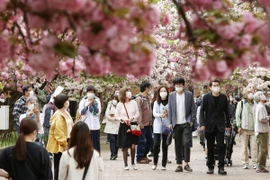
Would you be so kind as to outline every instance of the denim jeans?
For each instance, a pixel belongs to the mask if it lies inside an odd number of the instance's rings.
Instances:
[[[150,148],[152,144],[152,131],[151,126],[145,126],[143,127],[145,128],[141,129],[142,133],[139,137],[139,143],[137,147],[137,161],[139,161],[143,159],[147,155],[150,150]]]
[[[110,143],[110,147],[111,157],[119,155],[118,154],[118,148],[116,144],[117,144],[117,136],[119,135],[115,134],[108,134],[109,141]]]

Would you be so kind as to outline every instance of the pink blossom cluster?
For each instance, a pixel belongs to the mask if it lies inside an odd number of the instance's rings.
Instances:
[[[16,15],[13,8],[7,9],[9,0],[0,1],[0,10],[15,14],[10,16],[8,20],[0,19],[0,26],[6,27],[9,36],[2,36],[0,33],[0,48],[1,60],[5,59],[19,59],[23,62],[22,71],[31,76],[37,72],[44,72],[48,79],[52,78],[57,70],[65,75],[69,75],[78,77],[81,71],[85,70],[92,75],[103,75],[109,73],[114,73],[120,75],[124,75],[129,72],[137,77],[142,75],[149,74],[152,63],[155,61],[155,51],[150,42],[145,37],[152,33],[157,26],[160,20],[160,14],[159,9],[155,5],[143,0],[132,0],[128,1],[122,0],[97,1],[91,0],[35,0],[21,1],[16,10]],[[72,42],[78,51],[76,57],[62,57],[56,51],[55,46],[61,42]],[[165,17],[165,23],[168,23],[168,17]],[[65,52],[64,48],[59,50]],[[9,41],[12,37],[13,41]],[[0,60],[0,68],[2,63]]]
[[[191,23],[193,30],[204,30],[203,33],[209,33],[209,38],[211,35],[213,39],[201,40],[203,42],[208,42],[204,55],[199,57],[199,59],[195,65],[192,66],[195,73],[194,78],[201,81],[218,77],[221,78],[228,78],[236,67],[244,68],[248,67],[252,62],[256,61],[260,62],[263,67],[270,67],[270,54],[268,48],[265,48],[264,40],[267,43],[269,35],[269,28],[266,24],[266,22],[256,17],[250,12],[244,12],[240,21],[232,21],[230,20],[217,22],[218,17],[212,16],[206,17],[204,22],[202,19],[204,17],[193,16]]]

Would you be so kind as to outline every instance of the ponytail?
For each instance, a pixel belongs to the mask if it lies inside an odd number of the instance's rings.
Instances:
[[[17,160],[21,160],[20,161],[25,159],[26,155],[26,142],[24,136],[25,135],[21,132],[19,135],[19,136],[15,145],[15,155]]]

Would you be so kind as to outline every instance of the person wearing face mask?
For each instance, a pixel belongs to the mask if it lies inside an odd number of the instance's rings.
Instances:
[[[40,111],[37,104],[37,97],[35,96],[30,95],[27,99],[26,101],[26,105],[28,108],[27,112],[26,113],[21,115],[20,117],[20,121],[26,117],[30,117],[36,121],[38,125],[39,130],[38,131],[38,136],[36,140],[40,145],[43,145],[42,136],[44,132],[43,133],[43,128],[41,126],[40,117],[43,115],[40,112]]]
[[[19,134],[19,121],[20,115],[25,114],[28,108],[26,105],[26,100],[30,95],[34,93],[32,89],[32,86],[30,85],[26,85],[28,86],[24,86],[22,89],[23,96],[22,96],[15,102],[13,110],[14,121],[14,125],[17,133]]]
[[[115,160],[118,156],[118,152],[117,141],[118,133],[120,122],[115,118],[115,114],[116,106],[118,102],[118,96],[116,95],[114,95],[112,100],[108,102],[108,105],[106,109],[105,115],[107,119],[106,125],[104,131],[106,133],[107,133],[109,139],[111,156],[110,155],[110,160]]]
[[[22,119],[20,125],[20,133],[15,145],[7,148],[3,150],[0,154],[0,169],[4,169],[8,173],[4,177],[8,179],[19,180],[38,180],[42,179],[47,180],[52,180],[52,176],[51,165],[49,155],[45,148],[34,143],[37,135],[38,129],[38,125],[36,121],[30,117],[25,117],[27,118]],[[0,177],[3,176],[0,172]]]
[[[175,135],[175,150],[177,165],[175,172],[183,172],[183,168],[186,171],[190,172],[194,171],[189,167],[190,157],[190,151],[192,143],[192,130],[197,128],[196,113],[196,109],[194,100],[193,95],[191,92],[184,90],[185,82],[184,78],[176,78],[173,82],[175,88],[174,92],[170,93],[168,103],[169,108],[168,113],[169,126],[173,131]],[[182,165],[183,161],[183,154],[184,158],[185,166]]]
[[[157,168],[158,160],[160,149],[161,139],[162,141],[162,170],[166,170],[167,159],[168,155],[168,147],[166,143],[166,141],[168,134],[164,134],[162,131],[162,127],[163,125],[167,126],[169,125],[168,116],[168,96],[169,92],[167,88],[168,87],[162,86],[157,90],[157,98],[155,102],[154,103],[153,112],[153,116],[155,117],[153,126],[154,140],[154,151],[153,149],[154,157],[154,164],[152,168],[154,170]]]
[[[238,128],[238,134],[240,135],[241,141],[241,157],[244,169],[248,169],[249,162],[248,147],[248,143],[250,142],[251,153],[252,161],[252,168],[256,169],[257,157],[257,148],[254,129],[255,123],[255,105],[253,99],[254,97],[252,91],[247,89],[243,92],[245,99],[241,100],[237,105],[236,112],[235,118],[236,116],[236,125]]]
[[[101,108],[101,104],[100,100],[95,94],[96,91],[94,86],[90,85],[87,88],[87,94],[80,102],[79,107],[79,111],[82,117],[81,118],[88,126],[90,130],[91,134],[91,138],[93,143],[94,148],[99,152],[100,152],[100,118]]]
[[[205,131],[205,135],[207,142],[207,150],[208,148],[207,157],[208,161],[207,162],[208,169],[207,174],[214,174],[215,161],[214,156],[214,149],[215,141],[217,142],[218,158],[219,162],[218,167],[219,168],[218,173],[220,175],[227,175],[227,173],[224,169],[224,164],[225,148],[224,139],[225,129],[228,133],[230,131],[231,125],[229,117],[227,95],[220,93],[220,83],[217,79],[210,82],[209,86],[212,92],[204,95],[201,107],[200,120],[200,126],[202,131]]]
[[[137,168],[135,164],[135,147],[138,143],[139,141],[139,137],[134,135],[130,132],[130,126],[133,125],[138,125],[138,124],[137,120],[139,116],[139,112],[137,103],[133,100],[131,100],[132,96],[132,94],[129,89],[125,87],[120,89],[119,94],[119,102],[116,107],[115,115],[115,119],[117,119],[120,123],[120,125],[118,133],[117,146],[118,148],[122,148],[123,153],[124,167],[125,170],[129,170],[128,161],[127,163],[128,154],[128,150],[130,147],[131,151],[131,165],[132,169],[137,170]]]
[[[55,105],[58,109],[53,115],[50,120],[50,125],[51,123],[47,147],[48,152],[53,153],[54,155],[54,180],[58,180],[59,166],[59,162],[62,155],[63,151],[67,150],[68,146],[68,142],[73,125],[73,121],[72,118],[67,110],[69,107],[69,103],[68,96],[64,94],[60,94],[55,97],[54,98],[54,103]]]
[[[139,143],[137,147],[137,163],[142,164],[147,164],[151,162],[152,160],[147,158],[147,154],[148,154],[151,148],[153,139],[152,138],[152,110],[149,98],[149,95],[151,91],[151,84],[147,81],[143,81],[140,86],[140,94],[136,96],[135,101],[137,102],[139,110],[140,115],[138,118],[138,123],[141,129],[142,133],[143,134],[139,136]]]
[[[254,98],[255,102],[257,103],[255,113],[255,131],[256,141],[258,145],[258,156],[257,163],[258,161],[256,172],[259,173],[266,173],[270,172],[266,169],[265,169],[268,152],[268,144],[269,124],[270,116],[267,115],[267,112],[265,107],[266,97],[261,91],[259,91],[255,93]]]

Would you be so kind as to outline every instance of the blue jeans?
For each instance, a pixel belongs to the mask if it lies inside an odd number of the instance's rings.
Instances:
[[[117,144],[117,136],[119,135],[115,134],[108,134],[110,145],[111,157],[119,155],[118,154],[118,148],[116,144]]]
[[[145,128],[141,129],[142,133],[139,137],[139,143],[137,147],[137,161],[139,161],[146,157],[146,156],[150,150],[152,143],[153,139],[152,138],[152,131],[151,126],[145,126],[143,127]]]

